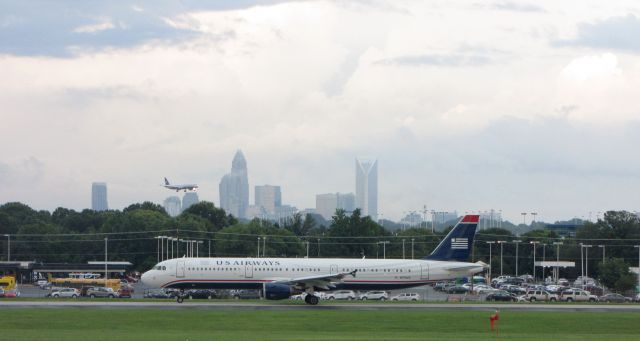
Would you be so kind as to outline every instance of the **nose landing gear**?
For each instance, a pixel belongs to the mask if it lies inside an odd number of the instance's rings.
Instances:
[[[177,296],[176,297],[176,302],[179,303],[183,303],[184,299],[184,289],[180,289],[180,290]]]

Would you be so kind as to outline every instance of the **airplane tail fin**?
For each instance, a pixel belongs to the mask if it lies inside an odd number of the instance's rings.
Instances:
[[[164,178],[165,184],[166,185],[170,185],[170,184],[166,177]]]
[[[473,241],[479,220],[479,215],[465,215],[454,227],[440,243],[432,253],[424,259],[430,260],[453,261],[468,261],[473,243]]]

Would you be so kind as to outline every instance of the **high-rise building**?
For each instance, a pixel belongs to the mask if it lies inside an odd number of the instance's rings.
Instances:
[[[331,219],[335,213],[336,209],[342,209],[349,213],[351,213],[355,208],[355,195],[352,193],[329,193],[327,194],[320,194],[316,195],[316,213],[322,215],[326,219]]]
[[[265,186],[255,186],[255,205],[264,208],[267,212],[271,214],[275,213],[277,207],[282,206],[280,186],[263,185]]]
[[[181,212],[182,210],[182,206],[180,198],[177,196],[173,196],[166,198],[163,203],[163,206],[165,210],[169,216],[174,217],[178,216]]]
[[[187,209],[191,206],[199,202],[199,198],[196,192],[188,192],[184,194],[182,201],[182,211],[186,210]]]
[[[246,161],[242,152],[238,150],[233,159],[231,172],[223,176],[223,177],[219,185],[220,201],[220,206],[228,213],[239,218],[246,218],[246,211],[249,206],[249,191],[247,167]]]
[[[104,182],[93,182],[92,185],[92,210],[99,211],[103,211],[108,210],[107,191],[107,184]]]
[[[356,158],[356,207],[361,209],[363,216],[370,216],[374,221],[377,220],[378,186],[377,160],[360,160]]]

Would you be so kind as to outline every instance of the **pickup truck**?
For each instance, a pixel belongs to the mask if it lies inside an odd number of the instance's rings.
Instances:
[[[559,298],[561,301],[572,302],[598,302],[598,297],[590,294],[590,292],[579,289],[570,289],[563,291]]]

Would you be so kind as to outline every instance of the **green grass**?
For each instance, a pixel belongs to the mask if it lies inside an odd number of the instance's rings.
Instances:
[[[43,308],[4,308],[0,340],[154,340],[360,340],[470,340],[495,339],[497,335],[490,333],[488,319],[492,312],[489,308],[485,311],[380,311],[312,310],[296,311],[232,310],[226,311],[202,309],[165,309]],[[502,311],[500,322],[500,339],[537,340],[640,340],[639,313],[543,312]]]

